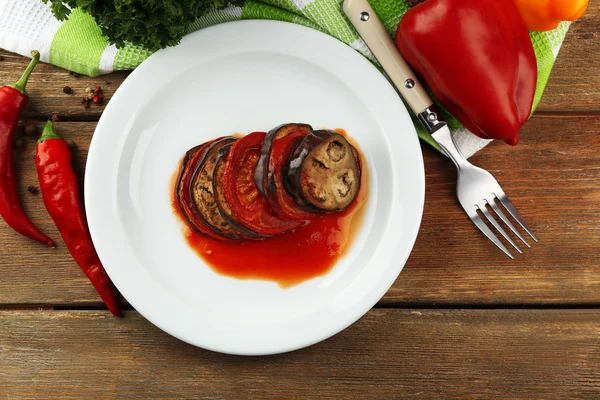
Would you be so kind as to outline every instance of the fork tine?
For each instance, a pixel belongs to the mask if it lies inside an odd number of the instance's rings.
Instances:
[[[521,226],[533,239],[536,243],[538,240],[514,206],[507,196],[504,193],[496,194],[498,199],[504,207]]]
[[[522,252],[508,235],[505,231],[498,223],[496,220],[487,209],[483,203],[483,207],[478,206],[479,209],[482,213],[487,219],[506,240],[521,254],[522,254]]]
[[[487,226],[479,216],[475,210],[467,213],[475,225],[500,249],[507,255],[512,259],[515,259],[512,255]]]
[[[492,199],[488,200],[486,199],[487,205],[488,203],[493,210],[500,218],[511,230],[526,246],[530,248],[531,247],[528,243],[520,234],[516,229],[514,226],[497,205],[495,201]]]

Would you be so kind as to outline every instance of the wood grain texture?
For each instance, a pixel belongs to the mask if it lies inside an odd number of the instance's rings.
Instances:
[[[600,1],[592,1],[584,17],[572,25],[552,74],[548,87],[539,107],[539,111],[588,112],[600,112],[600,26]],[[65,120],[97,120],[101,114],[103,107],[94,105],[88,110],[84,109],[79,101],[86,87],[93,88],[100,85],[104,88],[107,101],[127,76],[129,72],[119,72],[94,78],[84,76],[74,77],[68,71],[45,64],[41,64],[36,69],[31,78],[28,88],[32,98],[32,104],[26,112],[27,117],[37,119],[46,118],[53,114],[57,114]],[[0,82],[4,81],[11,82],[16,80],[29,61],[25,58],[0,49]],[[64,86],[70,86],[75,92],[71,95],[65,95],[62,90]]]
[[[472,158],[473,163],[493,173],[508,195],[542,242],[527,249],[513,261],[501,255],[492,243],[485,239],[464,213],[455,196],[455,168],[449,161],[441,158],[428,148],[424,148],[426,167],[426,198],[423,222],[415,248],[402,274],[383,300],[387,304],[407,303],[498,304],[599,304],[600,276],[600,173],[600,117],[535,117],[527,123],[522,132],[520,145],[513,148],[499,142],[495,142]]]
[[[19,193],[24,210],[33,222],[45,233],[55,240],[56,248],[50,248],[27,239],[16,233],[2,221],[0,225],[0,287],[7,287],[6,291],[0,289],[0,304],[58,304],[74,302],[84,304],[101,304],[99,297],[87,278],[70,256],[58,231],[47,213],[40,194],[32,194],[27,190],[29,186],[40,188],[33,158],[37,136],[25,136],[21,132],[18,136],[25,141],[25,148],[15,150]],[[69,123],[59,122],[54,124],[56,131],[66,140],[74,144],[76,165],[80,178],[84,175],[87,152],[96,123]],[[37,123],[38,133],[40,133],[44,123]],[[84,183],[82,178],[80,184]]]
[[[600,159],[597,155],[600,125],[600,72],[600,42],[597,37],[600,30],[600,3],[592,2],[584,18],[573,24],[555,68],[540,108],[542,115],[535,117],[525,127],[520,145],[514,149],[497,142],[473,158],[474,162],[494,173],[543,242],[513,261],[503,257],[470,223],[455,200],[455,168],[430,149],[424,148],[427,176],[427,197],[422,228],[414,250],[401,276],[380,304],[390,305],[481,304],[513,305],[518,304],[600,304],[600,251],[597,245],[600,234],[599,193]],[[0,305],[96,305],[101,303],[95,292],[69,256],[45,211],[40,197],[25,191],[29,185],[38,185],[31,156],[36,138],[27,138],[27,148],[18,151],[20,189],[25,209],[40,228],[59,241],[58,249],[46,249],[19,236],[0,223]],[[66,138],[75,142],[79,150],[78,165],[83,170],[88,146],[97,120],[105,107],[96,105],[87,110],[79,103],[85,88],[102,85],[107,101],[129,73],[121,72],[95,78],[74,76],[63,70],[46,64],[38,66],[31,79],[29,89],[32,100],[24,118],[28,120],[43,120],[56,113],[64,120],[91,121],[83,123],[58,123],[57,128]],[[0,50],[0,81],[14,81],[28,62],[26,58]],[[70,86],[75,94],[63,94],[63,86]]]
[[[63,120],[98,120],[105,106],[116,90],[129,74],[129,72],[123,71],[93,78],[82,75],[73,75],[68,71],[42,62],[36,68],[32,74],[27,86],[27,90],[30,96],[30,103],[27,108],[24,115],[26,119],[47,119],[55,113]],[[0,83],[6,82],[11,83],[17,80],[29,62],[27,58],[0,49]],[[101,85],[105,101],[103,105],[92,104],[89,109],[85,109],[80,99],[85,96],[85,88],[93,89]],[[72,89],[72,94],[67,94],[62,91],[67,86]]]
[[[80,311],[0,311],[0,392],[3,398],[34,399],[156,399],[161,398],[192,399],[397,399],[401,398],[432,399],[484,398],[489,399],[537,399],[560,398],[596,399],[600,397],[598,370],[600,366],[600,310],[404,310],[378,309],[370,312],[356,324],[334,337],[309,348],[286,354],[267,357],[241,357],[218,354],[192,347],[165,334],[134,312],[129,312],[124,319],[117,319],[104,312]]]
[[[577,112],[600,112],[600,0],[591,0],[585,15],[579,20],[572,24],[553,70],[550,80],[538,109],[543,112],[560,111],[572,113]]]
[[[414,250],[398,280],[382,300],[380,305],[491,304],[498,305],[543,304],[600,304],[600,159],[600,117],[535,117],[525,126],[519,146],[513,148],[498,141],[473,158],[474,162],[494,174],[541,240],[513,262],[501,254],[476,228],[465,215],[455,197],[455,170],[448,160],[428,148],[424,148],[427,187],[423,222]],[[41,229],[59,242],[57,249],[49,249],[21,237],[4,224],[0,224],[0,304],[73,305],[98,305],[99,298],[83,274],[71,259],[45,210],[39,195],[33,195],[25,189],[30,185],[36,185],[37,178],[30,152],[34,149],[34,138],[28,138],[26,149],[20,152],[19,165],[20,191],[26,211]],[[56,123],[56,130],[68,140],[76,143],[79,150],[78,165],[82,170],[95,123]]]

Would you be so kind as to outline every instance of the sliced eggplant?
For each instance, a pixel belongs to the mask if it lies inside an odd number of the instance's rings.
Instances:
[[[303,132],[303,134],[308,134],[312,131],[312,127],[308,124],[296,123],[287,123],[276,127],[267,133],[261,145],[260,153],[260,157],[254,173],[254,179],[257,189],[263,196],[267,197],[267,186],[269,178],[269,170],[268,166],[272,145],[274,141],[285,137],[294,132],[299,130]]]
[[[222,240],[228,240],[230,239],[219,234],[208,226],[195,210],[191,197],[190,184],[195,169],[202,157],[204,150],[211,145],[212,142],[207,142],[188,151],[184,157],[176,188],[176,198],[180,209],[191,227],[198,232],[207,236]]]
[[[225,198],[224,191],[224,174],[226,163],[227,154],[231,146],[231,142],[221,147],[218,151],[215,159],[215,163],[212,177],[213,191],[215,202],[219,212],[224,220],[237,231],[247,238],[254,239],[260,239],[268,236],[261,235],[247,228],[236,220],[230,207]]]
[[[304,138],[290,159],[287,175],[288,176],[289,192],[301,207],[308,209],[317,209],[327,213],[335,212],[343,210],[351,204],[359,191],[360,183],[360,164],[356,150],[342,135],[332,131],[316,131]]]
[[[198,163],[191,179],[190,186],[191,198],[196,212],[209,227],[219,234],[234,240],[243,240],[245,237],[225,220],[220,213],[216,203],[213,188],[213,180],[212,180],[215,164],[219,149],[228,144],[233,142],[238,139],[231,137],[225,137],[210,144],[204,151]]]
[[[312,149],[330,137],[333,131],[325,130],[317,130],[306,136],[295,149],[283,170],[283,185],[285,190],[295,201],[299,206],[307,212],[321,214],[325,213],[325,211],[311,205],[304,197],[299,184],[297,185],[293,178],[299,175],[299,170],[302,166],[302,162]]]

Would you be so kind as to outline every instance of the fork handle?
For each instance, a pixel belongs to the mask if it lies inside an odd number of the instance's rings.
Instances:
[[[411,68],[402,57],[385,28],[369,4],[366,0],[345,0],[343,4],[343,10],[369,48],[400,92],[415,114],[419,115],[432,106],[433,102]]]
[[[431,135],[447,125],[428,94],[409,65],[405,61],[383,25],[369,4],[367,0],[344,0],[343,5],[343,10],[351,22],[392,81],[406,102]]]

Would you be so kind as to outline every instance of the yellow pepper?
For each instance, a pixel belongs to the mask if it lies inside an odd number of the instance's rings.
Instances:
[[[541,32],[555,29],[561,21],[573,21],[581,17],[586,10],[588,4],[588,0],[514,0],[520,13],[528,28],[528,29]]]

